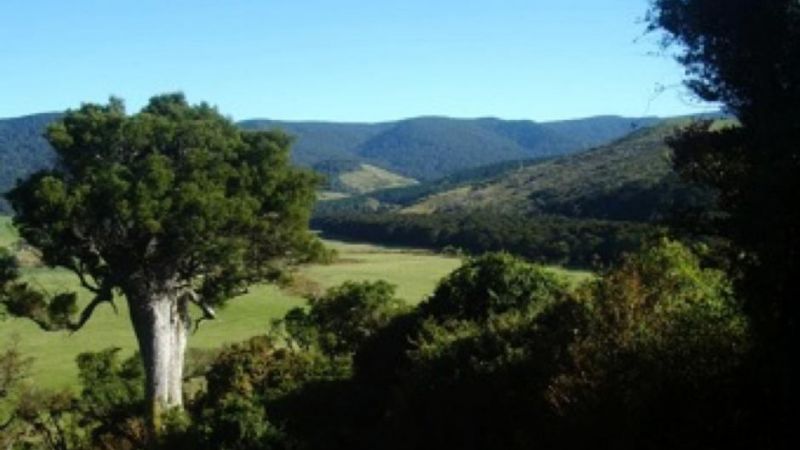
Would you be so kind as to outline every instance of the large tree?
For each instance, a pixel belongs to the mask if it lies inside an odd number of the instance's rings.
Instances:
[[[16,212],[14,222],[27,242],[40,250],[45,264],[70,269],[94,296],[76,319],[68,314],[76,296],[60,296],[50,300],[37,295],[13,306],[17,314],[30,316],[45,329],[78,329],[89,320],[95,307],[120,295],[126,300],[146,371],[146,394],[154,420],[162,408],[181,406],[184,353],[190,328],[190,304],[197,304],[205,319],[214,317],[213,307],[242,291],[251,283],[276,278],[287,264],[310,258],[322,248],[307,227],[317,179],[312,173],[291,167],[289,160],[290,138],[279,132],[243,132],[209,105],[189,105],[181,93],[154,97],[138,114],[128,115],[121,101],[112,98],[107,105],[85,104],[48,128],[46,136],[58,154],[55,169],[41,172],[20,183],[8,196]]]
[[[800,191],[800,3],[796,0],[653,0],[648,20],[652,29],[665,31],[665,45],[676,50],[678,59],[686,69],[688,87],[702,99],[721,104],[738,119],[739,126],[717,129],[706,123],[692,127],[672,141],[677,170],[690,180],[712,186],[719,194],[719,205],[722,212],[711,231],[730,239],[736,251],[731,266],[739,276],[739,293],[744,296],[762,342],[759,355],[764,358],[759,366],[772,368],[766,374],[767,389],[775,391],[772,396],[789,408],[797,408],[797,358],[793,348],[797,340],[799,290],[797,279],[800,260],[800,209],[797,202]]]

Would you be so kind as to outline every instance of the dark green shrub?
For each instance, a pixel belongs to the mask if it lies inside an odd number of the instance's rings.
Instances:
[[[556,378],[547,391],[547,396],[573,432],[564,435],[582,438],[581,445],[601,439],[618,448],[712,448],[737,442],[743,423],[742,405],[746,381],[745,369],[750,345],[748,323],[732,293],[731,284],[722,272],[701,267],[698,258],[681,244],[664,240],[629,257],[620,265],[584,287],[577,296],[589,313],[587,323],[569,349],[573,367]]]
[[[431,297],[420,306],[422,314],[431,316],[437,320],[455,319],[472,320],[484,320],[495,314],[528,308],[541,308],[564,296],[565,286],[557,277],[547,272],[542,268],[505,253],[491,253],[473,259],[467,260],[464,265],[442,280]]]

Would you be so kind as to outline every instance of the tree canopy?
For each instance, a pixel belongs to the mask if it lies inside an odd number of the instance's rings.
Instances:
[[[720,103],[738,118],[740,126],[716,129],[702,122],[673,140],[676,168],[686,178],[717,189],[721,214],[710,229],[705,227],[700,231],[716,233],[732,241],[731,265],[759,336],[767,397],[766,404],[783,403],[784,409],[765,406],[785,421],[797,403],[797,360],[793,347],[797,337],[799,292],[796,277],[800,255],[800,211],[797,207],[797,194],[800,190],[800,57],[800,4],[795,0],[741,0],[724,2],[713,0],[654,0],[649,16],[650,29],[665,31],[664,43],[677,51],[677,58],[686,67],[687,85],[700,99]]]
[[[58,154],[55,169],[39,172],[21,183],[7,196],[16,212],[14,221],[24,239],[39,250],[46,265],[64,267],[74,272],[94,297],[77,320],[67,313],[75,303],[75,296],[58,296],[56,309],[43,298],[35,298],[36,308],[20,309],[46,329],[79,329],[91,316],[93,309],[103,302],[112,302],[117,291],[127,299],[151,387],[162,376],[178,377],[169,403],[180,404],[180,376],[186,335],[190,325],[188,303],[196,303],[208,318],[214,317],[213,307],[244,291],[249,283],[276,279],[286,265],[311,258],[323,250],[320,243],[307,229],[317,179],[313,173],[292,167],[289,162],[290,138],[280,132],[244,132],[208,104],[189,105],[181,93],[153,97],[138,114],[128,115],[121,100],[113,98],[105,105],[85,104],[48,128],[47,138]],[[160,359],[173,348],[178,353],[165,357],[178,366],[160,366]],[[159,334],[168,329],[175,334],[168,338]]]

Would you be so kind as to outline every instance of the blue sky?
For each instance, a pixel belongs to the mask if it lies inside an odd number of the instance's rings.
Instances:
[[[138,110],[152,94],[180,90],[193,102],[208,101],[237,120],[258,117],[292,120],[380,121],[423,115],[551,120],[603,114],[668,116],[711,109],[693,101],[680,84],[683,69],[668,56],[658,55],[657,36],[645,35],[642,21],[648,0],[408,0],[402,1],[366,0],[248,0],[209,1],[195,0],[2,0],[0,8],[0,118],[69,108],[86,101],[103,102],[112,94],[124,98],[130,110]],[[656,95],[661,85],[668,88]]]

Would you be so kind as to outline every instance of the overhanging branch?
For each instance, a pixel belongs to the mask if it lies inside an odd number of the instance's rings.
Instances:
[[[99,295],[101,290],[99,286],[90,283],[86,276],[86,272],[84,267],[82,263],[78,262],[77,264],[71,264],[66,267],[73,272],[77,276],[82,287],[94,293]]]
[[[107,288],[99,292],[91,302],[85,307],[81,313],[78,321],[67,325],[67,328],[73,333],[81,329],[93,315],[95,309],[102,303],[106,302],[110,304],[116,313],[119,313],[113,301],[113,294],[111,290]]]

